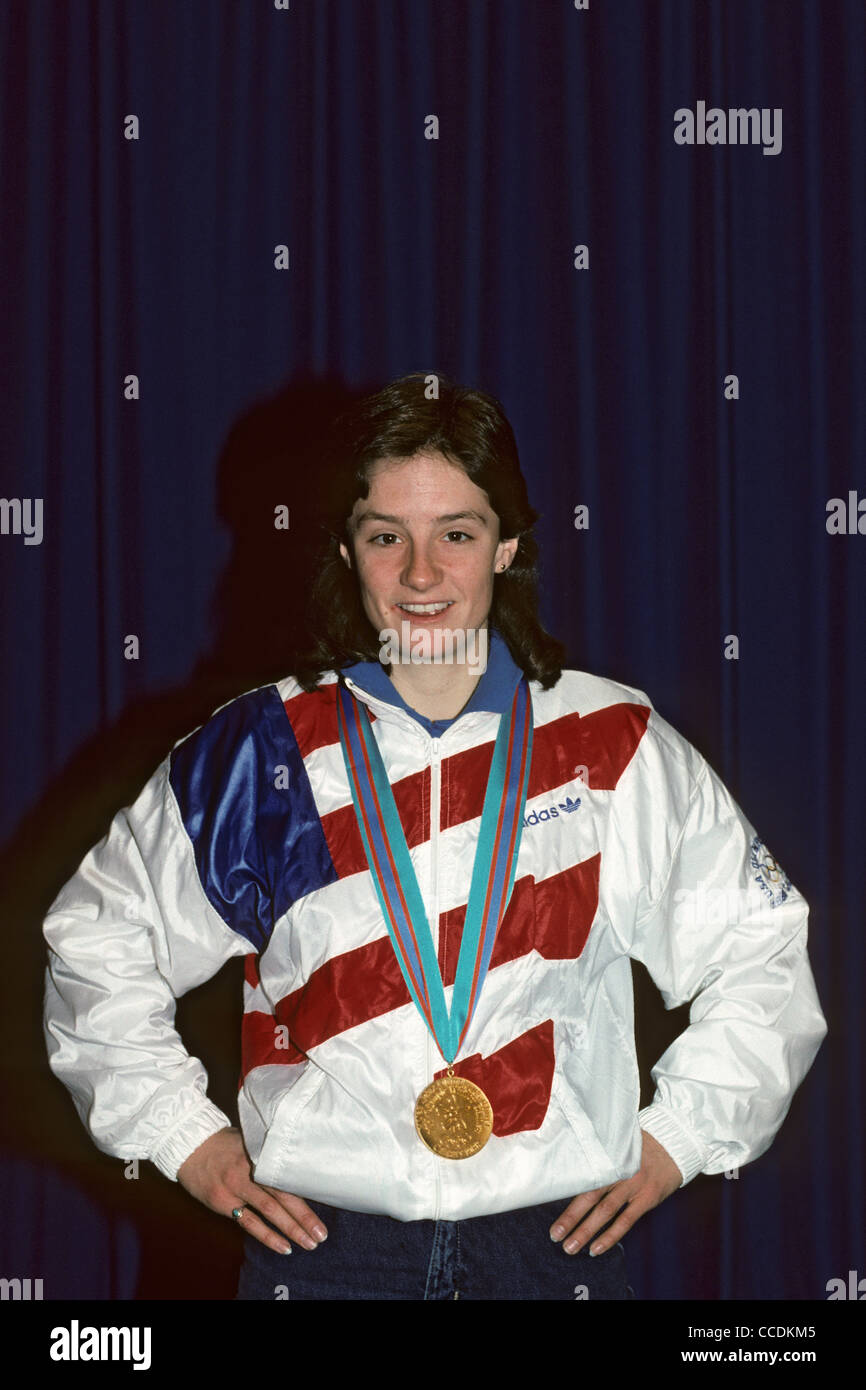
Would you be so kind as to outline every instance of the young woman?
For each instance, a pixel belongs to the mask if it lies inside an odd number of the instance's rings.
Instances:
[[[629,1299],[621,1238],[641,1216],[698,1173],[719,1173],[758,1157],[770,1144],[826,1032],[806,952],[808,907],[703,757],[655,711],[645,693],[562,665],[564,650],[539,624],[534,524],[511,427],[491,396],[418,374],[393,383],[352,410],[337,426],[325,509],[329,540],[314,579],[315,643],[283,680],[237,697],[176,746],[54,902],[44,927],[50,950],[46,1013],[50,1065],[69,1087],[98,1146],[120,1157],[143,1156],[246,1233],[240,1299]],[[234,954],[247,956],[239,1130],[206,1096],[206,1075],[173,1029],[173,997],[210,977]],[[655,1098],[641,1111],[632,1022],[631,957],[644,962],[669,1005],[693,1000],[692,1022],[654,1068]]]

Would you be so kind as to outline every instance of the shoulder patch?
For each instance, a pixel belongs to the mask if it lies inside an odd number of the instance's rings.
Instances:
[[[755,879],[773,907],[778,906],[788,897],[792,886],[791,881],[760,838],[756,834],[752,840],[750,848],[750,865]]]

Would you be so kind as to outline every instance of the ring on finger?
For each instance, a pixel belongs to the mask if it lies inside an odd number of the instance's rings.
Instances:
[[[243,1213],[246,1209],[246,1204],[234,1208],[231,1213],[232,1219],[239,1223],[241,1222]]]

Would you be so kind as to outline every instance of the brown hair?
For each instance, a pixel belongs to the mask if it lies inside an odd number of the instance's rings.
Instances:
[[[379,640],[364,610],[354,567],[351,571],[339,554],[340,541],[353,553],[348,521],[356,500],[369,496],[369,472],[376,461],[436,451],[463,468],[470,479],[485,492],[500,524],[500,540],[520,538],[516,553],[509,568],[495,575],[489,622],[502,635],[517,666],[547,689],[560,679],[566,648],[543,629],[538,616],[537,542],[531,532],[539,514],[530,506],[513,431],[498,400],[483,391],[464,388],[446,378],[414,373],[395,381],[357,403],[337,419],[325,448],[326,474],[321,516],[327,539],[316,562],[311,595],[310,646],[296,654],[292,672],[306,691],[313,690],[324,672],[362,660],[378,660]],[[438,382],[438,394],[430,395],[431,382]]]

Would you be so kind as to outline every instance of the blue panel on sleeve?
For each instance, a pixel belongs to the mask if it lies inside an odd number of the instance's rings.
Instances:
[[[300,750],[276,687],[271,685],[244,695],[229,703],[175,748],[170,755],[170,781],[193,846],[198,873],[208,900],[227,925],[261,951],[269,940],[275,922],[299,899],[317,888],[337,880],[338,875],[331,858]]]

